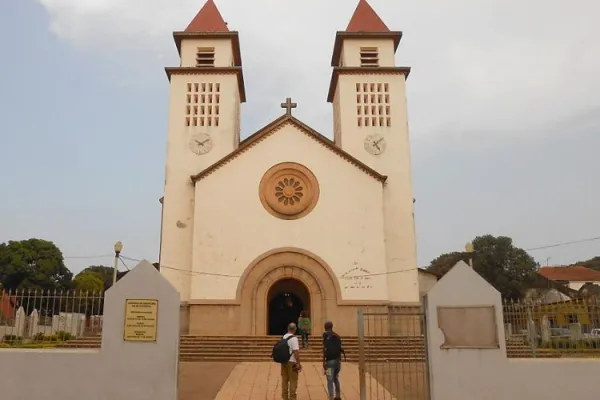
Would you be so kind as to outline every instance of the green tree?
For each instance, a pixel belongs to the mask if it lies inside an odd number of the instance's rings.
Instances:
[[[86,273],[87,272],[91,272],[96,274],[102,279],[103,283],[103,290],[105,291],[109,289],[112,285],[113,281],[113,267],[103,266],[90,266],[82,270],[80,274]],[[121,279],[127,272],[119,271],[117,275],[117,280]]]
[[[53,242],[40,239],[33,238],[28,240],[14,241],[0,244],[0,284],[6,290],[27,289],[58,290],[71,288],[72,274],[65,265],[62,253]]]
[[[574,265],[582,266],[599,271],[600,271],[600,256],[596,256],[588,260],[575,263]]]
[[[435,273],[441,276],[445,275],[450,269],[460,261],[463,261],[468,263],[469,257],[468,253],[462,252],[452,252],[443,254],[432,260],[430,264],[426,269],[431,272]]]
[[[118,275],[117,280],[118,280],[125,276],[129,271],[130,270],[126,270],[128,271],[118,272]],[[158,262],[154,262],[156,263],[152,263],[153,266],[159,271],[160,271],[160,266]]]
[[[103,282],[103,290],[105,291],[109,289],[112,285],[113,281],[113,267],[103,266],[99,266],[90,266],[81,271],[80,274],[88,272],[92,272],[98,274],[101,278]],[[129,271],[118,271],[117,276],[117,281],[123,278]],[[158,263],[153,263],[153,264],[157,270],[160,270]]]
[[[71,294],[72,298],[72,302],[69,306],[73,312],[84,313],[87,315],[98,314],[102,313],[104,302],[104,297],[103,295],[105,286],[103,277],[100,273],[92,271],[87,268],[75,276],[73,280],[73,288],[75,289]]]
[[[477,237],[472,241],[475,253],[458,252],[443,254],[434,260],[427,269],[440,274],[444,274],[461,259],[466,262],[472,257],[474,270],[477,272],[500,292],[504,298],[513,299],[519,299],[525,294],[526,290],[534,286],[539,281],[536,272],[539,265],[525,250],[514,246],[511,237],[486,235]]]
[[[75,290],[89,292],[98,293],[102,293],[104,290],[104,285],[105,287],[103,276],[97,272],[91,271],[81,271],[73,280],[73,287]]]

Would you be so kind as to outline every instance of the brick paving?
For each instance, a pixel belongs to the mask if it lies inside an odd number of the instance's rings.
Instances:
[[[280,366],[272,362],[262,362],[256,363],[244,362],[236,365],[216,396],[214,400],[281,400],[281,387]],[[326,388],[326,380],[321,363],[308,362],[303,364],[303,370],[300,375],[297,394],[299,400],[324,400],[328,398]],[[359,400],[359,377],[358,368],[355,364],[343,363],[340,375],[340,380],[342,388],[342,400]],[[367,394],[367,398],[376,399],[396,400],[394,396],[367,374],[367,387],[371,395]]]

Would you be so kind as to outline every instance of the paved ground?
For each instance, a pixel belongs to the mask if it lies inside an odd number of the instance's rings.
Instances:
[[[410,362],[402,363],[398,362],[386,363],[373,363],[369,362],[366,366],[366,371],[383,387],[394,397],[398,400],[424,400],[428,399],[428,384],[427,376],[428,372],[424,362]],[[366,399],[371,400],[385,399],[380,393],[379,398]]]
[[[244,363],[236,365],[214,400],[281,400],[281,389],[280,366],[272,362],[256,363]],[[298,392],[298,400],[327,400],[326,380],[321,363],[304,363],[299,381]],[[343,364],[340,379],[342,387],[342,400],[359,400],[359,377],[357,365],[352,364]],[[372,400],[376,399],[397,400],[387,390],[368,375],[367,380],[367,386],[371,392],[366,398]]]
[[[181,362],[179,365],[179,400],[214,400],[221,388],[238,363],[218,362]]]

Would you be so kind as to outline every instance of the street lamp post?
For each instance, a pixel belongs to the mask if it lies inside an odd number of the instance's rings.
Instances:
[[[465,250],[468,254],[469,252],[469,265],[472,269],[473,267],[473,260],[472,253],[474,252],[474,248],[473,244],[469,242],[465,246]]]
[[[123,248],[123,245],[121,241],[117,241],[114,245],[114,249],[115,255],[114,260],[113,281],[113,287],[116,283],[117,279],[118,263],[120,254]]]

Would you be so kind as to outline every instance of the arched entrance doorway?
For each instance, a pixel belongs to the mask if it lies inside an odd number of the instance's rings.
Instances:
[[[267,296],[267,334],[272,335],[281,335],[286,332],[287,326],[290,322],[296,322],[300,313],[305,310],[310,314],[310,294],[308,289],[301,281],[291,278],[286,278],[277,281],[270,287]]]
[[[313,334],[320,334],[327,315],[335,315],[337,304],[341,300],[339,283],[330,267],[321,259],[315,255],[305,250],[294,248],[281,248],[272,250],[263,254],[250,263],[239,280],[236,298],[241,306],[241,326],[246,327],[243,334],[254,335],[268,335],[269,293],[275,284],[282,280],[290,279],[299,281],[309,293],[308,301],[303,299],[305,308],[309,311],[313,326]]]

